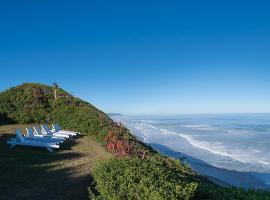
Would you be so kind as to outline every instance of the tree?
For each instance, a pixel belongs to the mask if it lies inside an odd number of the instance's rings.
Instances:
[[[53,83],[54,93],[54,97],[56,101],[57,98],[57,91],[59,87],[57,83]]]

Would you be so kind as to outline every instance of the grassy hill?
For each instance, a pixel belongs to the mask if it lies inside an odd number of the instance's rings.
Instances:
[[[85,172],[91,174],[94,181],[89,182],[89,198],[94,199],[203,199],[270,199],[270,193],[261,191],[246,191],[234,188],[223,188],[210,182],[205,178],[195,173],[188,166],[170,158],[161,155],[156,152],[150,147],[136,140],[123,125],[114,123],[106,114],[99,110],[89,103],[74,97],[57,86],[49,86],[31,83],[27,83],[8,89],[0,94],[0,118],[2,124],[11,123],[22,124],[59,122],[63,128],[82,132],[86,135],[85,139],[81,137],[81,141],[92,140],[99,143],[105,150],[113,155],[113,159],[104,158],[102,163],[95,165],[94,170]],[[13,162],[8,162],[9,154],[12,150],[5,150],[0,155],[5,158],[5,165],[0,165],[5,170],[9,177],[13,177],[15,172],[7,165],[13,165],[19,163],[17,166],[23,168],[29,164],[22,162],[17,162],[20,158],[20,154],[30,150],[22,149],[19,151],[15,151]],[[35,156],[28,158],[32,166],[39,165],[39,157],[35,150],[31,150],[30,154]],[[46,153],[47,160],[55,159],[55,166],[62,165],[57,162],[57,155],[61,154],[61,150],[53,155]],[[50,172],[41,174],[44,178],[49,180]],[[92,150],[84,147],[83,155]],[[70,168],[76,167],[76,162],[70,164]],[[31,179],[30,173],[25,179]],[[13,181],[10,181],[9,187],[13,187],[12,185]],[[4,145],[3,141],[0,145]],[[89,154],[90,157],[94,155]]]
[[[30,83],[26,83],[15,87],[13,87],[5,91],[0,94],[0,115],[8,121],[12,121],[18,123],[49,122],[58,121],[64,127],[91,133],[99,131],[104,127],[110,126],[113,122],[106,114],[96,108],[89,103],[74,97],[60,88],[38,84]]]

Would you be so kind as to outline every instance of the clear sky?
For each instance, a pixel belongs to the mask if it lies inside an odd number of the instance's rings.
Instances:
[[[181,0],[151,1],[144,0],[124,1],[105,1],[99,0],[78,1],[37,0],[15,1],[0,1],[0,90],[26,82],[38,82],[48,84],[56,82],[64,89],[79,97],[88,101],[107,112],[117,112],[131,114],[160,114],[246,112],[270,112],[270,5],[269,1],[236,1]]]

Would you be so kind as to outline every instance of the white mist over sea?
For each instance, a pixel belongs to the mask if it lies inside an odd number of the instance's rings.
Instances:
[[[244,187],[266,188],[270,188],[270,114],[217,114],[213,115],[190,115],[168,116],[113,116],[114,120],[123,122],[137,138],[151,145],[157,150],[164,154],[179,158],[186,159],[196,171],[202,174],[219,180],[226,184]]]

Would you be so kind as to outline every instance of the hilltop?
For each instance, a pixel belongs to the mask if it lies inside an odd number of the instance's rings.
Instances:
[[[270,199],[270,193],[257,191],[245,191],[241,189],[231,188],[223,188],[212,183],[208,179],[197,174],[186,164],[176,160],[163,156],[156,152],[149,146],[137,140],[132,135],[129,130],[121,124],[117,124],[106,114],[91,104],[73,96],[56,85],[50,86],[33,83],[26,83],[0,93],[0,119],[2,124],[7,123],[21,124],[46,123],[59,122],[63,128],[78,131],[84,134],[87,138],[99,143],[107,152],[111,153],[113,160],[106,156],[102,159],[95,159],[104,161],[95,165],[94,170],[89,172],[94,180],[89,187],[89,195],[91,199]],[[35,166],[36,159],[40,162],[34,155],[31,161],[31,165]],[[2,156],[6,157],[11,150],[5,150]],[[61,154],[61,150],[53,155],[54,159],[58,158],[55,155]],[[15,162],[19,165],[23,166],[25,162]],[[50,159],[50,155],[46,152],[46,159]],[[31,154],[35,154],[35,150],[31,150]],[[9,173],[8,166],[5,173]],[[26,149],[21,149],[21,151],[29,151]],[[46,173],[41,174],[46,177]],[[24,179],[28,179],[27,175]]]

